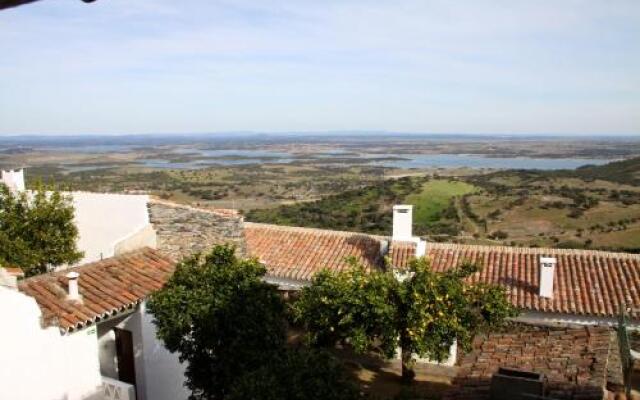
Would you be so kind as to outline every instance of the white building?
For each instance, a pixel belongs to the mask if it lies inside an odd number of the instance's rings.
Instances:
[[[150,222],[147,206],[150,198],[146,195],[131,195],[81,192],[71,192],[75,213],[75,223],[79,232],[79,236],[77,244],[79,250],[84,252],[84,257],[79,264],[95,261],[125,253],[134,249],[146,246],[156,248],[156,235]]]
[[[149,220],[148,205],[149,199],[148,195],[132,195],[80,192],[67,193],[72,197],[75,213],[75,223],[79,232],[79,236],[77,244],[78,250],[84,252],[84,257],[79,261],[78,265],[99,260],[128,252],[134,249],[146,246],[156,248],[156,235]],[[1,171],[1,180],[11,191],[25,191],[24,170]]]
[[[2,394],[13,400],[116,400],[185,400],[189,393],[183,386],[184,368],[178,361],[177,355],[170,354],[157,339],[151,317],[145,311],[145,297],[163,285],[173,272],[175,263],[154,250],[147,248],[119,256],[57,272],[23,280],[14,288],[0,286],[0,314],[4,322],[0,341],[2,360],[0,371],[0,386]]]

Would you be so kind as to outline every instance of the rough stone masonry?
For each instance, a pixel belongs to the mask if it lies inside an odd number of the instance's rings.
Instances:
[[[235,245],[239,256],[245,256],[244,225],[243,217],[237,213],[195,208],[190,206],[154,200],[149,203],[149,210],[150,220],[157,233],[157,246],[160,251],[177,260],[197,252],[205,252],[215,245],[231,243]]]

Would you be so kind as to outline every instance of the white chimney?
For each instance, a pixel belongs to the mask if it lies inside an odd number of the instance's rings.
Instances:
[[[1,170],[1,177],[0,181],[6,185],[11,191],[18,192],[25,190],[24,175],[24,169],[19,169],[15,170]]]
[[[68,293],[67,300],[80,300],[78,285],[78,279],[80,275],[76,272],[69,272],[66,276],[68,279]]]
[[[4,286],[9,287],[14,289],[17,288],[17,278],[16,276],[11,274],[11,273],[0,266],[0,286]]]
[[[414,240],[412,233],[412,213],[413,205],[395,205],[393,208],[393,225],[392,240],[397,241],[410,241]]]
[[[540,257],[540,273],[539,292],[539,296],[547,298],[552,298],[553,296],[554,281],[555,269],[557,261],[555,257]]]

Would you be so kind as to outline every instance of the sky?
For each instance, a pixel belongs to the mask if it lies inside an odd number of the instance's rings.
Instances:
[[[286,0],[99,0],[88,5],[78,0],[45,0],[0,12],[0,135],[45,134],[96,134],[331,131],[338,130],[441,133],[640,135],[640,1],[634,0],[455,0]]]

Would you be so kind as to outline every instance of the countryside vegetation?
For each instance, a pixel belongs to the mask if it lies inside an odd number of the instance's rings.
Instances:
[[[392,205],[401,203],[414,205],[414,233],[434,241],[521,246],[599,249],[640,252],[640,158],[632,158],[599,166],[586,166],[575,170],[541,171],[532,170],[412,169],[389,168],[373,164],[358,165],[334,163],[329,159],[310,158],[286,164],[266,162],[247,165],[220,165],[198,169],[158,169],[119,164],[113,160],[97,169],[67,171],[54,165],[36,166],[28,170],[28,186],[41,179],[66,189],[108,192],[144,192],[168,200],[213,208],[233,208],[241,210],[249,221],[363,232],[386,235],[391,231]],[[105,157],[97,156],[82,160],[95,164]],[[546,152],[552,151],[547,143]]]
[[[65,172],[58,168],[41,167],[29,168],[28,183],[43,180],[47,182],[54,182],[65,189],[103,192],[149,192],[163,199],[215,208],[233,208],[248,210],[269,207],[280,204],[289,204],[300,201],[311,201],[320,199],[331,194],[375,184],[383,179],[385,171],[382,167],[350,166],[255,164],[256,165],[219,166],[203,169],[158,169],[121,167],[112,166],[108,168],[83,171]]]
[[[580,168],[574,171],[541,171],[511,170],[460,177],[445,178],[434,175],[394,179],[327,197],[317,201],[250,211],[246,218],[252,221],[387,234],[391,231],[391,209],[394,204],[405,203],[414,205],[414,232],[431,240],[518,246],[541,246],[614,250],[640,252],[640,157],[601,166]]]

